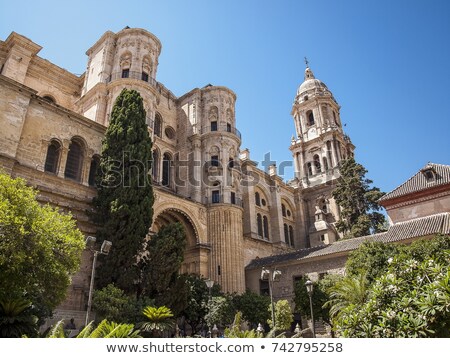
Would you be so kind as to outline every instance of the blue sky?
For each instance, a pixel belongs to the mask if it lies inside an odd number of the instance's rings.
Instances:
[[[267,151],[275,161],[292,160],[288,148],[295,128],[290,113],[296,90],[303,80],[304,68],[303,57],[307,56],[315,76],[325,82],[341,106],[341,117],[347,131],[356,147],[356,159],[369,170],[368,177],[384,191],[390,191],[411,176],[429,161],[450,165],[450,80],[450,1],[403,1],[319,0],[275,1],[114,1],[29,1],[16,8],[17,3],[1,0],[0,37],[4,41],[12,30],[24,35],[43,47],[39,55],[76,74],[84,73],[87,62],[85,51],[107,30],[117,32],[126,26],[146,28],[161,40],[163,47],[156,78],[178,96],[209,83],[230,87],[238,96],[236,108],[237,126],[243,134],[242,148],[250,148],[252,160],[261,161]],[[289,170],[285,180],[293,174]]]

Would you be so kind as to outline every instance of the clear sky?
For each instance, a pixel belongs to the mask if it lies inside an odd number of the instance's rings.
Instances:
[[[289,147],[294,125],[290,113],[296,90],[303,80],[305,66],[303,58],[307,56],[315,76],[325,82],[341,106],[341,117],[347,131],[356,147],[356,159],[369,170],[368,177],[384,191],[390,191],[412,175],[428,162],[450,164],[450,1],[379,0],[375,1],[348,0],[246,1],[172,1],[97,0],[69,2],[63,1],[31,1],[19,2],[0,0],[0,38],[4,41],[12,30],[24,35],[43,47],[38,55],[76,74],[83,74],[87,64],[85,52],[107,30],[118,32],[126,26],[146,28],[162,41],[157,78],[177,96],[207,84],[228,86],[237,94],[236,116],[237,124],[243,135],[242,148],[250,148],[252,160],[261,161],[268,151],[276,162],[292,159]],[[284,178],[290,179],[292,169]]]

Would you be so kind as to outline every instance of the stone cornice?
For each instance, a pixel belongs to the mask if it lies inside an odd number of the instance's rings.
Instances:
[[[160,41],[155,35],[148,31],[144,29],[140,28],[125,28],[115,34],[117,39],[120,35],[127,34],[138,34],[147,36],[151,38],[152,38],[152,40],[156,42],[158,51],[158,56],[160,55],[162,47],[162,45]]]
[[[86,51],[86,55],[90,56],[94,52],[97,50],[97,49],[106,39],[111,38],[117,40],[121,35],[125,35],[125,33],[130,34],[141,34],[149,37],[155,42],[157,46],[158,56],[161,54],[162,45],[160,41],[155,35],[144,29],[138,28],[127,28],[129,29],[124,29],[116,33],[110,31],[106,31],[97,42]]]
[[[9,50],[16,45],[30,52],[32,56],[36,55],[42,48],[42,47],[38,45],[28,38],[13,31],[8,37],[5,42],[7,50]]]
[[[177,100],[179,104],[188,98],[194,95],[198,95],[200,94],[200,90],[199,88],[195,88],[193,89],[179,97],[178,98]]]
[[[78,76],[65,69],[58,66],[47,60],[40,57],[36,56],[31,62],[29,69],[29,75],[36,74],[57,82],[59,86],[63,86],[67,88],[73,89],[74,86],[80,92],[83,84],[83,76]]]
[[[114,39],[115,35],[112,31],[106,31],[95,43],[95,44],[90,47],[86,52],[86,55],[89,56],[95,51],[98,46],[104,42],[107,38],[112,37],[113,37]]]
[[[215,86],[211,85],[211,86],[204,87],[200,89],[203,92],[207,92],[216,90],[228,92],[230,94],[231,94],[235,102],[237,97],[234,91],[233,91],[227,87],[223,86]]]
[[[0,82],[4,84],[9,87],[19,91],[20,92],[26,92],[30,97],[37,94],[37,91],[29,87],[19,83],[11,79],[10,78],[0,74]]]
[[[447,196],[450,196],[450,184],[446,184],[438,187],[431,188],[427,190],[398,197],[380,202],[380,204],[388,210],[395,209],[436,199]]]

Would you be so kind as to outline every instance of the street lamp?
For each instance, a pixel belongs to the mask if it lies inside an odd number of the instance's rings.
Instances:
[[[216,324],[215,323],[212,329],[212,336],[213,338],[217,338],[219,333],[219,329],[218,329]]]
[[[269,291],[271,302],[271,309],[272,323],[274,328],[276,327],[275,324],[275,312],[273,296],[273,282],[279,281],[279,280],[281,276],[281,271],[276,269],[271,270],[273,269],[263,267],[261,273],[261,280],[268,280],[269,284]]]
[[[258,323],[258,326],[256,330],[258,334],[258,336],[262,337],[264,333],[264,329],[261,323]]]
[[[104,240],[101,246],[100,251],[93,249],[96,242],[96,237],[88,236],[86,239],[86,248],[90,250],[90,251],[94,253],[93,260],[91,276],[89,293],[88,304],[86,315],[85,326],[87,326],[89,322],[89,314],[91,310],[92,302],[92,298],[94,283],[96,264],[98,254],[108,255],[112,246],[112,242],[108,241],[109,240]]]
[[[211,306],[211,296],[212,288],[214,284],[214,281],[210,279],[206,280],[205,279],[206,287],[207,285],[209,292],[208,307],[208,311],[210,314]],[[210,339],[212,335],[211,330],[211,326],[210,328],[208,324],[208,333]]]
[[[307,280],[305,284],[309,298],[310,302],[310,307],[312,324],[312,328],[313,338],[316,338],[315,329],[315,325],[313,313],[312,297],[313,291],[313,284],[311,280]]]

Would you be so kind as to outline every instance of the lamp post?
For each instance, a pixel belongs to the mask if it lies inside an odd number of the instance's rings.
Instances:
[[[275,281],[279,281],[279,280],[281,276],[281,271],[276,269],[267,268],[263,267],[261,273],[261,280],[268,280],[269,284],[269,291],[271,302],[271,311],[272,323],[274,328],[276,327],[275,322],[275,310],[273,296],[273,284]]]
[[[108,255],[110,250],[112,246],[112,242],[104,240],[101,246],[100,251],[93,249],[94,245],[96,242],[96,238],[92,236],[88,236],[86,239],[86,246],[90,251],[94,253],[93,260],[91,275],[89,294],[87,311],[86,314],[85,326],[87,326],[89,322],[89,314],[91,310],[92,302],[92,297],[94,285],[95,272],[96,268],[96,263],[98,254]]]
[[[312,328],[313,338],[316,338],[315,329],[315,325],[313,313],[312,297],[313,291],[313,285],[312,281],[308,280],[307,280],[305,284],[309,298],[310,302],[310,307],[312,324]]]
[[[205,282],[207,286],[209,291],[208,306],[208,313],[210,313],[211,305],[211,296],[212,288],[214,284],[214,281],[210,279],[209,279],[205,281]],[[208,333],[210,339],[212,337],[211,328],[208,323]]]
[[[256,330],[258,334],[259,337],[262,337],[264,333],[264,329],[261,323],[258,323],[258,326]]]

